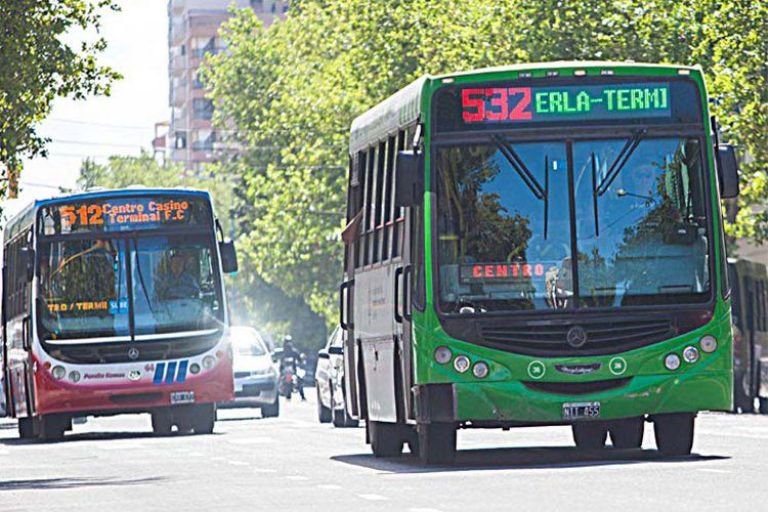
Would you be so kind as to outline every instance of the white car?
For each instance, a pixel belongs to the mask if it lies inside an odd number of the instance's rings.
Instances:
[[[343,344],[346,332],[337,326],[329,338],[325,347],[318,352],[318,356],[315,376],[317,396],[317,404],[318,418],[321,423],[333,422],[335,427],[358,427],[359,421],[349,416],[345,406],[344,395],[344,377]]]
[[[258,332],[250,327],[230,327],[230,335],[232,342],[235,398],[233,402],[228,402],[223,406],[246,405],[261,407],[262,417],[277,417],[279,413],[279,402],[277,389],[279,371]]]

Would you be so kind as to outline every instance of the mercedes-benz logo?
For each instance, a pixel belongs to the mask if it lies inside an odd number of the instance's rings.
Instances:
[[[580,326],[572,326],[568,331],[566,336],[566,340],[569,345],[574,348],[579,348],[583,346],[587,341],[588,337],[586,331]]]
[[[134,360],[138,359],[140,354],[138,349],[134,347],[133,347],[128,350],[128,355],[129,359]]]

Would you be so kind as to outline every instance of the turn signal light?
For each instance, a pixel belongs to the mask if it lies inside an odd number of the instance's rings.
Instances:
[[[449,348],[444,346],[440,346],[435,349],[434,356],[435,361],[440,364],[444,364],[449,363],[452,357],[452,353]]]
[[[699,343],[702,350],[706,353],[711,353],[716,350],[718,345],[715,337],[710,335],[702,337]]]
[[[213,356],[207,355],[209,356],[204,357],[202,363],[203,368],[208,369],[212,369],[215,364],[216,360]]]
[[[466,372],[470,367],[471,364],[469,358],[466,356],[462,355],[457,357],[454,361],[454,367],[457,372],[462,373]]]
[[[62,366],[57,365],[52,368],[52,373],[53,377],[57,380],[59,380],[63,379],[66,375],[66,371],[64,367]]]
[[[673,354],[669,354],[665,357],[664,364],[667,369],[671,371],[677,370],[680,367],[681,363],[680,357],[676,354],[672,353]]]
[[[476,363],[473,367],[473,375],[477,378],[481,379],[486,377],[489,372],[489,368],[486,362],[481,362]]]
[[[683,354],[683,359],[688,363],[695,363],[699,358],[699,353],[697,349],[693,346],[689,346],[684,349]]]

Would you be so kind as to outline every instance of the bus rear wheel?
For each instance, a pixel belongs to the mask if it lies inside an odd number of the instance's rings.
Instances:
[[[71,419],[64,416],[53,414],[45,414],[47,415],[42,415],[37,418],[37,434],[39,439],[47,441],[54,441],[62,439],[65,431],[71,428]]]
[[[689,413],[676,413],[674,414],[665,414],[657,415],[653,418],[654,426],[654,431],[658,450],[665,456],[682,456],[691,454],[694,435],[695,414]]]
[[[637,449],[641,447],[644,433],[644,417],[637,417],[619,420],[611,422],[608,429],[613,447],[619,449]]]
[[[577,448],[587,450],[595,450],[602,449],[605,445],[608,431],[605,425],[598,423],[582,422],[584,423],[576,423],[572,424],[572,435]]]
[[[401,455],[403,447],[403,441],[399,425],[395,423],[390,423],[375,421],[370,421],[367,423],[369,432],[371,447],[375,457],[395,457]]]
[[[452,423],[422,423],[417,426],[417,433],[418,437],[417,446],[420,461],[424,464],[428,465],[439,464],[449,464],[453,462],[456,452],[457,431],[456,426]]]

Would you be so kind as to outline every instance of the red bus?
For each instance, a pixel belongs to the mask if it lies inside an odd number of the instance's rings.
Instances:
[[[228,316],[221,274],[237,270],[234,244],[225,241],[207,192],[144,188],[93,192],[35,201],[8,222],[4,231],[2,281],[2,368],[8,415],[17,418],[21,438],[58,439],[71,427],[73,418],[128,413],[151,413],[153,431],[158,434],[169,434],[175,426],[179,431],[212,432],[216,415],[215,403],[233,398],[232,355],[227,332]]]

